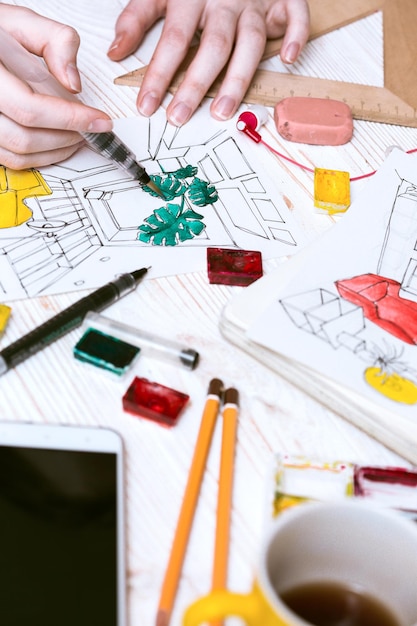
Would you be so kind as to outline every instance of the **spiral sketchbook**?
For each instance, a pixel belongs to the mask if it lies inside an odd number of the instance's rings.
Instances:
[[[368,183],[362,193],[336,225],[294,256],[235,295],[222,311],[220,329],[225,337],[320,402],[411,462],[417,464],[417,178],[416,157],[395,149]]]

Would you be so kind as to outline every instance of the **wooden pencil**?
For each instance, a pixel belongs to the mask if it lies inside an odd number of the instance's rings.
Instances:
[[[186,486],[169,559],[161,591],[156,620],[156,626],[168,626],[170,621],[189,537],[208,455],[223,392],[223,382],[215,377],[210,382],[198,436]]]
[[[227,585],[227,580],[230,534],[230,527],[232,500],[235,451],[239,397],[236,389],[230,388],[225,391],[222,415],[223,421],[218,496],[217,505],[216,528],[212,582],[212,590],[225,589]],[[211,621],[211,626],[221,626],[223,621]]]

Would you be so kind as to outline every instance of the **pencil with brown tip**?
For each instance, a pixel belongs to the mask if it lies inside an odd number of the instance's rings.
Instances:
[[[156,626],[168,626],[174,604],[189,537],[199,494],[205,468],[223,392],[223,384],[221,380],[215,378],[210,381],[200,427],[179,516],[169,559],[161,591],[156,620]]]
[[[230,532],[235,452],[236,439],[239,395],[237,390],[229,387],[224,394],[224,401],[222,415],[223,421],[219,480],[217,507],[216,528],[212,582],[212,590],[227,589],[228,558],[229,554]],[[211,626],[222,626],[223,621],[211,621]]]

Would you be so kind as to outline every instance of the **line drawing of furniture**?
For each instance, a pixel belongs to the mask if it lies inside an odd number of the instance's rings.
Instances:
[[[367,273],[355,277],[336,281],[335,285],[339,293],[344,299],[361,307],[365,317],[383,329],[406,343],[417,344],[417,303],[399,296],[401,285],[398,281],[371,273]]]

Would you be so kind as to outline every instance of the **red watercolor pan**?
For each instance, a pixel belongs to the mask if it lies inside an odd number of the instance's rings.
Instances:
[[[182,411],[189,399],[188,395],[155,382],[150,381],[144,378],[135,377],[125,394],[122,401],[124,411],[149,419],[167,427],[174,426],[177,422]]]
[[[374,500],[379,504],[397,509],[417,515],[417,471],[405,468],[393,467],[386,467],[356,466],[354,473],[354,490],[355,496],[363,497]]]

